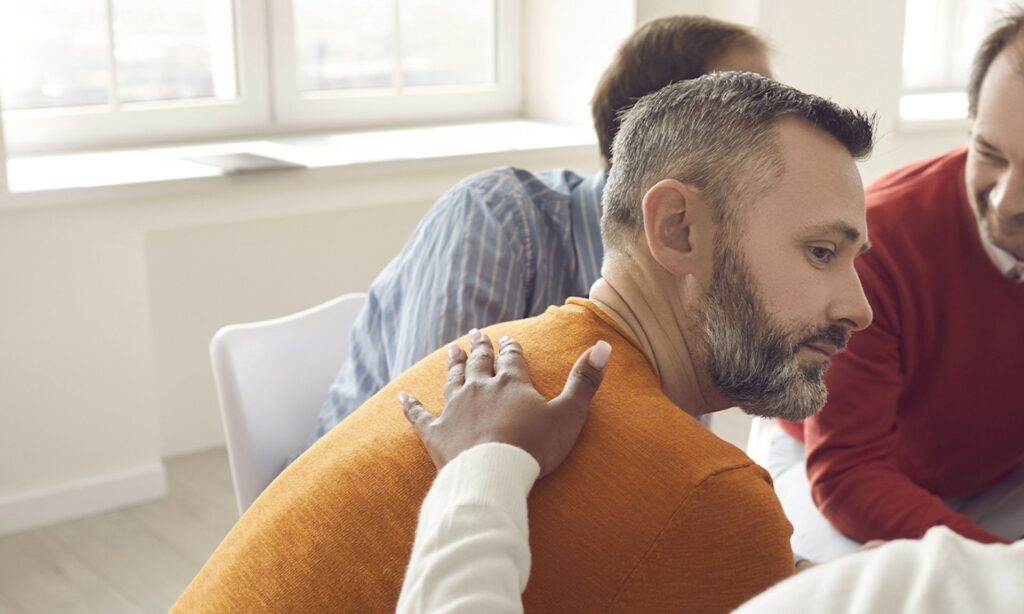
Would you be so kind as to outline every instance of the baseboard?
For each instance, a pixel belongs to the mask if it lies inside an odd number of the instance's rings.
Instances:
[[[163,459],[201,452],[216,448],[224,448],[226,444],[223,425],[219,418],[214,428],[192,428],[186,436],[175,437],[167,435],[162,435],[161,444],[161,455]],[[219,407],[214,405],[212,410],[215,414],[219,414]]]
[[[117,472],[0,498],[0,535],[16,532],[161,498],[167,494],[166,472],[163,463],[157,462]]]

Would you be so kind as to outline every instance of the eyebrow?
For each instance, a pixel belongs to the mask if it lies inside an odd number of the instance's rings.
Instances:
[[[836,222],[832,223],[810,226],[803,228],[803,232],[807,234],[823,234],[842,235],[849,243],[856,243],[860,240],[861,236],[860,232],[855,228],[844,222]],[[872,249],[870,241],[865,241],[861,246],[858,252],[858,256]]]

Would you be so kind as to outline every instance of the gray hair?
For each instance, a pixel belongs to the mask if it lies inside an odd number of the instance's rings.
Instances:
[[[840,142],[855,159],[871,153],[875,118],[755,74],[729,72],[706,75],[696,79],[675,83],[643,98],[623,116],[622,126],[613,144],[613,163],[603,195],[602,237],[607,249],[629,254],[643,228],[642,199],[647,190],[659,181],[671,178],[698,188],[707,200],[716,223],[732,228],[743,208],[737,204],[753,194],[772,190],[783,173],[783,163],[774,128],[776,122],[785,117],[798,117],[823,130]]]

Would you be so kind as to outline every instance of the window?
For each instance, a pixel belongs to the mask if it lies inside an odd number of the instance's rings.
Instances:
[[[9,150],[16,152],[46,151],[178,140],[250,130],[265,124],[269,115],[266,72],[259,68],[260,56],[239,53],[241,38],[259,38],[263,19],[258,3],[206,0],[1,0],[0,72],[5,136]]]
[[[517,0],[31,0],[0,0],[0,94],[8,149],[20,153],[134,145],[268,133],[299,129],[322,129],[505,117],[516,114],[520,106],[517,46]]]
[[[511,42],[519,32],[514,2],[489,0],[277,0],[273,4],[275,95],[275,111],[280,122],[290,125],[335,125],[344,127],[412,123],[423,119],[438,120],[495,118],[519,112],[520,89],[516,59]]]
[[[907,0],[903,56],[903,95],[900,102],[900,116],[903,121],[955,120],[967,118],[967,102],[966,91],[974,54],[995,21],[1011,4],[1011,0]]]

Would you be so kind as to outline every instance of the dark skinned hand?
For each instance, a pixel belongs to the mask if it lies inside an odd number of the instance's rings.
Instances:
[[[469,356],[456,344],[449,345],[449,369],[444,392],[445,406],[441,416],[432,415],[417,399],[403,392],[398,395],[404,411],[439,471],[462,452],[482,443],[499,442],[519,447],[533,456],[540,466],[540,478],[550,474],[565,460],[576,442],[588,415],[590,403],[601,383],[611,350],[609,343],[600,341],[581,355],[570,372],[560,395],[548,402],[532,385],[521,345],[511,338],[502,337],[496,362],[492,342],[486,335],[474,329],[470,333],[471,348]]]

